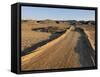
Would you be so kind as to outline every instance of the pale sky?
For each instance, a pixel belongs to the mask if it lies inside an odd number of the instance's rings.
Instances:
[[[95,10],[87,10],[73,9],[69,9],[57,8],[53,8],[39,7],[23,6],[22,5],[21,10],[22,19],[29,20],[31,19],[36,20],[43,20],[47,19],[58,20],[95,20]]]

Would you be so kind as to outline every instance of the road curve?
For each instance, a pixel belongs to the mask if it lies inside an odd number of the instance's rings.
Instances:
[[[70,29],[66,31],[63,35],[56,39],[37,49],[37,51],[21,57],[21,70],[36,70],[51,69],[69,68],[81,67],[92,66],[94,65],[94,55],[89,54],[92,52],[93,52],[91,46],[89,45],[87,40],[84,34],[83,34],[79,31],[75,31]],[[83,49],[86,48],[85,50]],[[82,37],[84,38],[81,38]],[[84,50],[81,50],[82,49]]]

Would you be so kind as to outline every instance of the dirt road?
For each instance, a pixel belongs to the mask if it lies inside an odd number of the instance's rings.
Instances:
[[[94,52],[86,36],[81,30],[77,29],[76,31],[70,30],[69,30],[63,34],[63,35],[56,39],[37,49],[37,51],[21,57],[21,64],[22,70],[36,70],[51,69],[68,68],[82,67],[86,67],[95,65]]]

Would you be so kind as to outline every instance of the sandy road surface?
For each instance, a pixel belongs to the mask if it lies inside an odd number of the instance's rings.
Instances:
[[[63,34],[63,35],[56,39],[50,42],[45,45],[44,45],[38,49],[37,50],[36,52],[26,55],[21,57],[21,64],[22,70],[35,70],[52,69],[67,68],[83,67],[89,66],[93,66],[94,64],[94,52],[92,55],[91,52],[93,52],[93,51],[85,36],[82,32],[79,31],[81,30],[76,31],[68,30],[68,31]]]

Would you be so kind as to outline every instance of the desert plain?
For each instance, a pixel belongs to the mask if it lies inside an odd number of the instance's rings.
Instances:
[[[60,20],[53,20],[47,19],[45,20],[22,20],[21,23],[21,70],[25,71],[32,70],[36,70],[53,69],[58,69],[69,68],[73,68],[88,67],[95,66],[95,21],[82,21],[68,20],[64,21]]]

